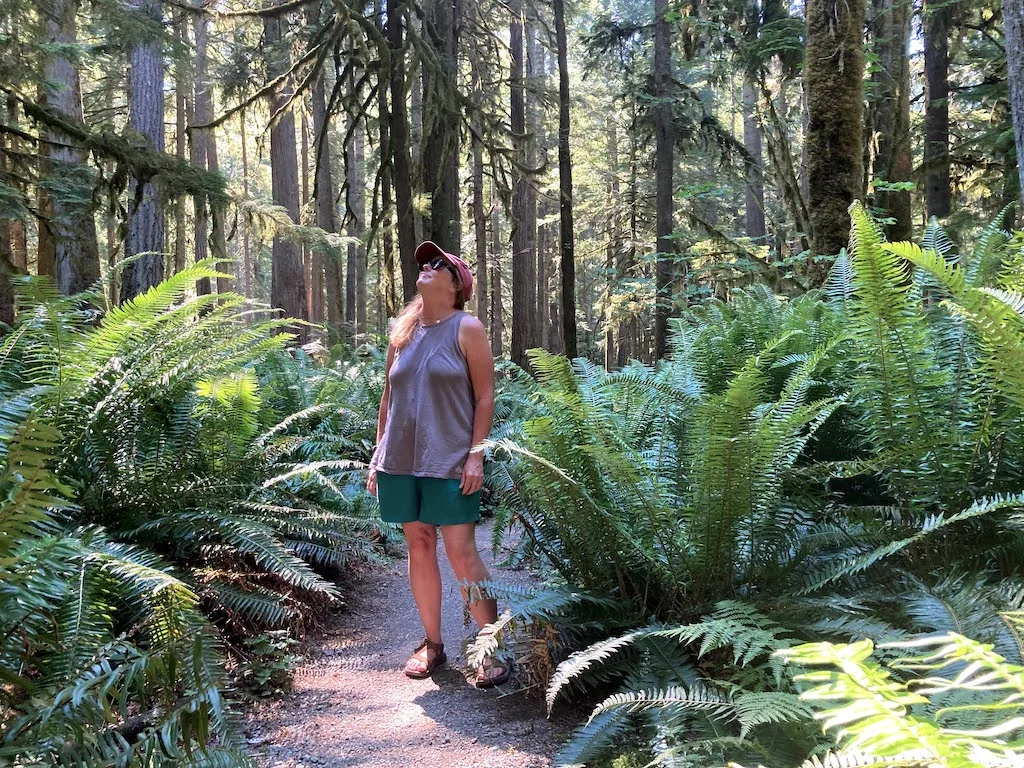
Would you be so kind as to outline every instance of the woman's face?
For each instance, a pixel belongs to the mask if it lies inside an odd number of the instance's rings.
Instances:
[[[446,294],[450,295],[450,303],[454,307],[457,290],[457,282],[454,273],[454,269],[444,257],[438,256],[420,266],[420,271],[417,281],[417,288],[422,295],[440,296]]]

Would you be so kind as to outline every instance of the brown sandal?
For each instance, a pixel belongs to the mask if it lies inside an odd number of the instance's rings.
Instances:
[[[434,643],[425,637],[420,644],[414,651],[407,663],[404,672],[408,677],[416,679],[424,679],[430,677],[434,671],[447,662],[447,657],[445,653],[443,643]],[[414,660],[421,661],[415,657],[423,649],[434,652],[434,658],[429,660],[425,657],[422,661],[425,664],[425,669],[421,670],[410,670],[409,663]]]
[[[498,656],[492,655],[484,658],[477,668],[473,684],[478,689],[490,688],[503,684],[509,680],[512,670],[512,661]],[[502,671],[495,675],[487,674],[497,669]]]

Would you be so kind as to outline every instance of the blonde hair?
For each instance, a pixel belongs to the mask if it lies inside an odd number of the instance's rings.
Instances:
[[[423,299],[419,293],[401,310],[394,320],[390,334],[390,341],[396,350],[402,349],[410,343],[421,321],[423,308]],[[454,308],[458,310],[464,309],[465,303],[462,297],[461,290],[457,290]]]

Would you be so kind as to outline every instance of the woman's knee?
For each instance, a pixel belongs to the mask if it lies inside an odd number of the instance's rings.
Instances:
[[[456,572],[469,574],[478,571],[482,565],[481,559],[475,541],[471,539],[464,539],[450,540],[446,539],[445,544],[446,554],[453,568]]]
[[[432,526],[420,524],[406,524],[405,529],[406,539],[410,557],[431,556],[436,555],[436,548],[437,536],[436,529]]]

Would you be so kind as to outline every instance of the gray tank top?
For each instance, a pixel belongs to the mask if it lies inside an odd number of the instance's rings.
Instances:
[[[459,479],[466,459],[471,448],[475,403],[467,362],[458,344],[459,329],[465,312],[459,311],[439,323],[418,328],[411,342],[396,353],[389,372],[390,394],[385,431],[370,466],[386,473],[441,478]]]

